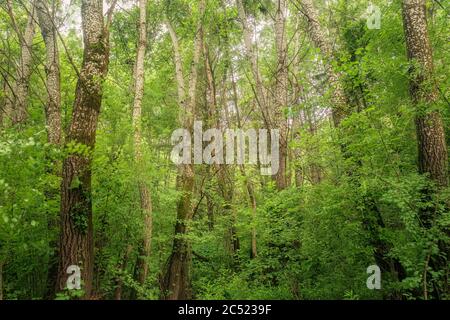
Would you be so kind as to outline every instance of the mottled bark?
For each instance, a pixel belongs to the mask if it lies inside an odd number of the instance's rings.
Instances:
[[[21,50],[20,58],[17,71],[16,81],[12,88],[11,96],[6,99],[5,110],[6,114],[10,116],[13,124],[15,125],[24,123],[27,120],[28,114],[27,106],[29,93],[29,85],[32,72],[32,66],[33,62],[32,53],[33,40],[35,35],[36,24],[35,22],[36,18],[35,1],[31,2],[27,24],[23,33],[18,28],[12,10],[12,5],[10,0],[8,0],[7,3],[9,9],[9,13],[13,23],[16,33],[18,34]]]
[[[334,57],[330,39],[327,37],[325,29],[321,25],[319,19],[319,15],[314,5],[312,0],[301,0],[301,4],[304,14],[306,15],[309,27],[309,32],[311,39],[316,47],[320,50],[323,57],[328,78],[328,81],[332,91],[332,112],[334,125],[338,127],[343,119],[350,113],[348,99],[346,95],[342,84],[341,75],[333,69],[333,63]]]
[[[140,0],[139,3],[140,16],[139,21],[139,38],[138,49],[135,68],[135,81],[133,115],[134,141],[134,155],[137,172],[137,176],[140,199],[140,206],[143,216],[144,224],[143,237],[142,242],[139,248],[139,253],[137,269],[138,273],[138,281],[142,286],[147,278],[149,266],[148,261],[151,251],[152,229],[152,201],[149,188],[145,179],[145,165],[142,151],[143,147],[142,128],[142,102],[144,93],[145,71],[144,64],[147,42],[147,14],[146,10],[147,4],[147,0]]]
[[[419,171],[424,174],[429,174],[430,178],[440,187],[444,187],[448,186],[448,154],[442,117],[438,111],[433,110],[433,106],[437,101],[439,97],[439,93],[433,77],[434,72],[432,48],[429,40],[426,15],[426,8],[424,0],[403,0],[403,17],[408,59],[411,63],[410,72],[411,76],[410,83],[410,92],[413,102],[417,109],[416,124],[418,141],[419,157]]]
[[[170,300],[183,300],[192,298],[191,281],[190,277],[191,261],[192,254],[190,244],[186,237],[188,230],[188,223],[193,218],[192,196],[194,191],[195,177],[194,164],[184,164],[178,166],[177,185],[177,190],[181,190],[181,195],[177,207],[177,222],[176,222],[172,253],[169,258],[162,285],[162,298]],[[202,0],[199,5],[200,13],[201,18],[198,23],[194,45],[194,51],[189,80],[188,92],[186,95],[185,89],[181,53],[177,34],[168,20],[166,22],[172,41],[174,53],[175,71],[178,89],[178,98],[180,106],[183,110],[182,118],[179,120],[189,132],[193,133],[193,125],[196,112],[196,97],[198,74],[198,68],[202,47],[202,18],[205,11],[206,1]]]
[[[91,176],[92,152],[95,145],[95,137],[102,99],[103,83],[108,72],[109,58],[109,34],[104,25],[103,10],[103,0],[83,0],[81,7],[82,22],[84,45],[84,56],[80,76],[78,80],[72,118],[67,137],[67,142],[74,142],[90,148],[88,154],[71,153],[63,162],[63,179],[61,187],[61,211],[60,218],[61,228],[57,285],[57,292],[65,289],[68,276],[66,272],[69,266],[74,265],[80,266],[85,298],[89,298],[91,294],[93,275],[93,238]]]
[[[404,28],[408,60],[410,61],[410,94],[416,110],[416,128],[418,143],[418,166],[420,174],[427,174],[439,189],[448,187],[448,152],[443,121],[440,112],[435,108],[439,98],[439,91],[434,76],[433,54],[428,31],[425,0],[403,0],[402,5]],[[429,255],[429,267],[424,272],[424,297],[428,299],[428,285],[433,286],[433,297],[439,299],[449,293],[448,264],[450,257],[448,244],[442,240],[438,242],[439,252]],[[423,226],[428,229],[432,227],[437,216],[435,208],[428,207],[420,210],[419,214]],[[433,188],[424,188],[423,193],[425,199],[431,200],[434,192]],[[442,275],[432,276],[427,281],[427,273],[441,271]]]
[[[128,264],[129,255],[130,255],[132,250],[132,246],[128,245],[126,250],[122,258],[119,267],[118,265],[118,269],[120,273],[117,277],[116,280],[116,287],[114,291],[114,300],[120,300],[122,299],[123,289],[123,280]]]
[[[275,127],[280,130],[279,163],[279,170],[274,176],[278,190],[283,190],[288,186],[286,173],[287,169],[288,147],[288,129],[287,120],[285,114],[288,107],[288,50],[286,28],[286,23],[287,5],[286,0],[278,0],[275,21],[275,36],[277,59],[277,66],[275,92],[274,114],[273,118]]]
[[[45,85],[47,93],[47,101],[44,108],[46,117],[47,140],[51,144],[56,146],[60,145],[62,133],[61,130],[61,104],[60,81],[60,66],[59,53],[57,41],[57,31],[54,23],[56,7],[54,1],[42,0],[36,0],[36,13],[39,25],[46,49],[46,59],[45,63],[46,81]],[[58,268],[57,250],[58,246],[56,239],[50,239],[49,243],[52,253],[49,257],[47,284],[47,291],[46,295],[49,299],[53,297],[56,284],[56,279]],[[58,190],[54,188],[47,188],[45,195],[48,200],[59,198]],[[61,175],[60,163],[56,161],[53,164],[52,173],[56,175]],[[49,230],[53,230],[56,226],[56,221],[51,218],[48,222]]]
[[[47,132],[49,144],[59,145],[61,141],[61,105],[60,82],[60,68],[59,53],[57,41],[57,33],[54,21],[54,14],[47,5],[48,1],[42,0],[36,0],[36,8],[38,20],[42,36],[44,40],[46,48],[46,61],[45,65],[46,79],[46,86],[48,98],[45,108]]]

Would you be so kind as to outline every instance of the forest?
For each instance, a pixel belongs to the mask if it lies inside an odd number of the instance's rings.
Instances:
[[[450,1],[441,0],[0,0],[0,300],[449,300],[450,222],[449,147],[450,143]]]

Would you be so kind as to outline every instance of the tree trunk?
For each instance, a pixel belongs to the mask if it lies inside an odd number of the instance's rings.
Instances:
[[[233,206],[234,182],[229,176],[233,175],[229,172],[227,164],[216,164],[215,162],[214,167],[217,173],[217,177],[220,193],[221,191],[221,196],[224,201],[224,206],[223,206],[226,216],[230,216],[230,221],[229,234],[231,254],[233,258],[233,263],[238,264],[238,253],[240,248],[240,244],[236,228],[236,222],[237,218]],[[207,92],[206,105],[209,123],[211,125],[223,131],[223,126],[221,126],[221,121],[216,98],[216,87],[214,73],[209,57],[209,52],[207,47],[203,40],[203,48],[204,60],[207,83]]]
[[[410,70],[410,94],[416,110],[416,129],[418,141],[418,167],[421,174],[428,175],[439,189],[448,187],[448,152],[446,142],[445,131],[441,114],[434,107],[439,99],[439,93],[434,77],[433,53],[428,33],[425,0],[403,0],[402,6],[403,10],[403,19],[408,59],[411,63]],[[449,294],[448,277],[448,267],[449,251],[448,244],[441,240],[438,242],[439,252],[430,256],[429,265],[429,273],[443,271],[443,275],[430,277],[429,284],[434,287],[433,293],[435,298],[440,299],[442,294]],[[421,221],[426,229],[431,228],[437,216],[435,208],[429,206],[420,210],[419,214]],[[426,187],[423,191],[425,199],[431,201],[434,190]],[[425,299],[427,297],[427,281],[424,280]],[[426,280],[427,272],[423,272]]]
[[[286,0],[277,0],[277,9],[275,21],[275,36],[277,59],[277,67],[275,92],[274,123],[280,131],[279,162],[279,170],[274,176],[278,190],[284,190],[287,186],[286,172],[287,170],[288,146],[288,131],[287,120],[285,116],[288,105],[288,51],[286,28],[286,21],[287,7]]]
[[[46,48],[46,62],[45,66],[46,76],[46,87],[48,96],[48,100],[45,109],[48,138],[49,143],[56,145],[59,145],[61,141],[61,105],[60,82],[60,71],[59,52],[57,42],[57,32],[55,26],[54,18],[55,12],[52,13],[44,0],[36,0],[36,7],[37,15],[42,36],[44,40]]]
[[[95,146],[95,137],[99,113],[101,107],[103,83],[107,75],[109,62],[109,31],[104,25],[103,0],[83,0],[81,8],[84,48],[84,58],[77,85],[72,118],[68,134],[67,140],[88,147],[88,153],[72,153],[63,162],[63,179],[61,187],[61,211],[60,218],[61,228],[58,275],[57,280],[57,291],[65,290],[68,277],[66,271],[69,266],[76,265],[81,268],[81,279],[85,298],[89,298],[91,294],[93,275],[93,241],[91,175],[92,151]]]
[[[191,299],[192,295],[190,279],[191,257],[191,249],[190,244],[186,237],[188,230],[187,225],[193,216],[192,199],[192,195],[194,191],[195,177],[194,164],[187,164],[179,165],[177,180],[177,187],[182,193],[177,206],[177,220],[175,228],[175,236],[173,242],[172,254],[169,258],[162,285],[162,298],[169,300],[182,300]],[[196,96],[198,72],[198,68],[202,47],[202,22],[200,18],[197,27],[194,48],[193,58],[189,80],[189,92],[186,96],[184,81],[181,52],[179,46],[178,36],[168,20],[166,22],[172,41],[174,52],[175,71],[178,88],[178,99],[184,113],[180,122],[184,124],[184,128],[192,134],[194,119],[196,112]],[[206,5],[205,0],[202,0],[199,5],[200,16],[203,17]],[[190,99],[186,102],[185,96]]]
[[[301,18],[298,14],[296,18],[296,29],[294,37],[294,56],[292,62],[292,80],[293,86],[292,91],[291,104],[294,106],[298,105],[303,102],[301,100],[303,87],[297,76],[301,74],[300,65],[301,60],[300,57],[301,44],[300,39],[300,28]],[[299,188],[303,187],[305,175],[303,168],[300,165],[295,163],[296,159],[298,162],[302,157],[302,150],[298,147],[293,147],[292,156],[295,159],[293,164],[295,185]],[[292,126],[293,140],[298,142],[301,138],[300,135],[300,131],[304,126],[302,115],[303,110],[294,110],[293,112],[294,116]]]
[[[46,78],[47,102],[45,106],[47,137],[48,142],[55,146],[59,146],[61,142],[61,104],[60,81],[60,66],[59,53],[57,41],[57,31],[55,25],[55,11],[51,12],[48,6],[49,1],[40,0],[36,0],[36,8],[39,26],[46,46],[46,61],[45,66]],[[57,241],[52,238],[49,242],[49,247],[54,251],[49,257],[47,288],[46,296],[50,298],[54,296],[54,292],[56,284],[56,277],[58,269],[58,263],[56,251],[58,247]],[[58,189],[49,189],[45,191],[46,199],[54,199],[58,197]],[[56,161],[53,165],[53,174],[61,176],[60,163]],[[51,219],[48,223],[49,230],[53,230],[56,226],[56,222]],[[53,4],[53,10],[56,10]]]
[[[32,65],[33,61],[32,54],[33,38],[34,40],[36,26],[35,22],[36,16],[35,1],[32,1],[29,10],[29,17],[23,34],[18,28],[12,10],[12,5],[10,0],[8,0],[7,3],[10,16],[19,38],[21,49],[21,54],[17,72],[16,81],[12,88],[11,97],[6,98],[5,113],[11,116],[12,122],[13,125],[20,124],[26,121],[28,116],[28,112],[27,108],[30,78],[32,73]]]
[[[120,300],[122,299],[123,287],[123,278],[127,268],[129,256],[130,255],[132,250],[132,246],[128,245],[124,255],[122,259],[118,268],[120,272],[116,279],[116,287],[114,293],[114,300]]]
[[[256,221],[257,213],[257,206],[256,197],[253,185],[250,179],[247,175],[244,164],[240,164],[239,167],[241,173],[244,178],[246,190],[249,198],[248,198],[251,206],[252,214],[251,242],[251,253],[250,255],[252,259],[257,257],[257,237],[256,228],[254,225]],[[238,95],[234,72],[232,69],[232,84],[233,100],[236,111],[238,129],[242,129],[242,126],[240,116],[238,100]]]
[[[424,0],[403,0],[403,17],[408,59],[411,63],[410,74],[411,74],[410,87],[410,92],[413,102],[417,109],[416,124],[418,140],[419,158],[419,171],[424,174],[428,174],[438,187],[444,187],[448,186],[448,155],[446,143],[445,132],[441,115],[438,111],[430,111],[439,98],[439,93],[433,77],[434,73],[432,48],[429,40],[426,15],[426,6]]]
[[[147,43],[147,0],[139,0],[140,17],[139,24],[139,39],[135,70],[135,82],[133,116],[134,140],[134,154],[137,173],[138,185],[140,197],[140,205],[143,216],[144,224],[144,234],[142,242],[139,248],[139,253],[137,269],[138,273],[138,282],[142,285],[144,284],[148,274],[148,261],[151,251],[152,229],[152,201],[148,185],[145,180],[145,173],[146,169],[142,153],[143,146],[142,129],[142,103],[144,91],[145,73],[144,63]]]
[[[238,12],[238,16],[242,26],[244,38],[244,43],[246,51],[245,53],[247,58],[250,62],[251,66],[251,70],[255,83],[255,98],[260,109],[262,114],[263,120],[268,130],[271,126],[271,121],[270,117],[269,108],[261,75],[258,64],[258,57],[256,49],[252,42],[252,36],[251,31],[248,25],[247,16],[242,0],[236,0],[236,3]]]
[[[329,82],[332,90],[332,102],[333,106],[332,111],[334,125],[338,127],[343,119],[348,115],[350,111],[348,107],[348,99],[345,93],[341,80],[341,75],[333,69],[332,63],[334,58],[333,59],[332,45],[320,23],[318,13],[314,5],[312,0],[301,0],[304,15],[306,15],[309,27],[309,31],[311,39],[316,47],[320,50],[324,58]]]

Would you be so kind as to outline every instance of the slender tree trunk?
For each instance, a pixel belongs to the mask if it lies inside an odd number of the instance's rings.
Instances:
[[[120,300],[122,299],[123,289],[123,280],[124,274],[126,271],[128,264],[129,255],[130,255],[132,250],[132,246],[128,245],[125,253],[118,268],[121,274],[117,277],[116,282],[116,287],[114,293],[114,300]]]
[[[275,37],[277,57],[277,67],[275,93],[274,121],[280,132],[279,163],[279,170],[274,176],[278,190],[284,190],[287,186],[287,178],[286,174],[287,170],[288,146],[288,131],[287,120],[285,116],[288,105],[288,51],[286,28],[286,23],[287,5],[286,0],[277,0],[277,10],[275,20]]]
[[[162,295],[164,299],[173,300],[184,300],[192,298],[190,278],[191,258],[192,254],[190,244],[186,237],[188,230],[188,223],[193,218],[192,195],[194,191],[195,177],[194,164],[184,164],[178,166],[177,187],[182,193],[177,206],[177,222],[176,222],[172,253],[169,258],[162,285]],[[189,81],[188,103],[186,100],[186,96],[183,73],[182,60],[178,37],[175,31],[168,20],[166,23],[172,40],[174,52],[175,71],[178,87],[178,97],[180,106],[184,109],[184,118],[180,121],[189,132],[193,133],[193,125],[196,112],[196,96],[198,72],[198,66],[202,49],[202,22],[200,18],[197,28],[194,46],[194,52]],[[199,5],[202,18],[204,14],[206,3],[202,0]]]
[[[81,7],[82,22],[84,45],[84,58],[77,85],[72,118],[67,137],[67,141],[83,145],[89,148],[88,154],[71,153],[63,162],[63,179],[61,187],[61,212],[60,216],[61,230],[59,256],[59,265],[57,281],[57,291],[65,290],[68,277],[66,271],[69,266],[76,265],[81,268],[81,277],[85,298],[89,298],[92,290],[94,250],[93,244],[91,176],[92,151],[95,146],[95,137],[99,113],[101,108],[103,84],[108,71],[109,59],[109,32],[104,23],[102,0],[83,0]]]
[[[309,175],[311,184],[315,185],[320,184],[323,178],[323,174],[322,173],[323,171],[320,165],[315,160],[310,163],[309,168]],[[306,110],[305,114],[311,136],[315,136],[317,133],[317,122],[315,119],[314,114],[315,110],[313,109],[311,110]],[[317,155],[318,151],[316,146],[312,145],[310,150],[314,153],[314,158],[318,156]]]
[[[48,137],[48,141],[52,144],[59,145],[61,141],[61,104],[60,81],[60,69],[59,52],[57,42],[57,32],[55,28],[54,17],[56,13],[52,13],[47,5],[48,1],[42,0],[36,0],[36,10],[39,24],[46,48],[46,62],[45,66],[46,76],[46,85],[48,97],[47,103],[45,107],[46,121]]]
[[[267,128],[271,128],[271,121],[268,103],[264,87],[261,73],[258,64],[258,57],[256,48],[252,42],[252,37],[251,30],[248,24],[247,16],[244,5],[242,0],[236,0],[238,15],[240,21],[242,25],[244,39],[244,43],[246,51],[245,53],[251,65],[251,70],[255,83],[255,98],[260,109],[262,114],[263,120]]]
[[[59,53],[57,41],[57,32],[54,21],[55,13],[51,11],[48,5],[50,1],[40,0],[36,0],[36,8],[39,26],[46,46],[46,61],[45,65],[46,77],[47,102],[45,106],[47,137],[49,143],[55,146],[59,146],[61,142],[61,104],[60,81],[60,66]],[[56,240],[51,239],[49,243],[50,248],[56,251],[49,256],[49,261],[47,285],[47,291],[46,296],[50,298],[54,296],[54,292],[56,285],[56,277],[58,269],[57,251],[58,245]],[[47,199],[55,199],[58,195],[58,190],[49,188],[45,193]],[[55,162],[54,165],[53,173],[60,176],[60,163]],[[49,230],[53,230],[56,226],[56,222],[51,218],[48,223]],[[52,0],[53,6],[53,10],[55,10],[54,2]]]
[[[207,201],[207,207],[208,223],[208,227],[209,231],[212,231],[214,228],[215,219],[214,216],[214,203],[210,194],[209,193],[206,195]]]
[[[140,17],[139,24],[139,39],[135,70],[135,82],[133,116],[134,140],[134,153],[137,172],[138,185],[140,197],[140,205],[144,221],[144,234],[142,242],[139,248],[139,253],[137,269],[138,273],[138,281],[142,286],[147,278],[149,266],[148,261],[151,251],[152,229],[152,201],[149,188],[145,180],[145,166],[142,151],[143,147],[142,128],[142,103],[144,91],[145,73],[144,65],[147,42],[147,0],[139,0]]]
[[[218,183],[222,198],[224,201],[224,207],[226,215],[230,217],[230,222],[229,233],[231,253],[233,258],[234,263],[238,263],[238,254],[240,247],[240,242],[237,234],[236,225],[236,221],[237,219],[233,205],[234,184],[233,179],[229,178],[232,176],[227,165],[221,164],[213,164],[218,174]],[[222,129],[220,116],[218,110],[218,106],[216,96],[216,86],[214,74],[209,55],[208,48],[203,40],[203,50],[207,84],[207,105],[206,103],[209,123],[219,129]]]
[[[12,122],[14,125],[23,123],[27,120],[28,114],[27,105],[28,101],[29,85],[30,79],[32,72],[32,65],[33,61],[32,54],[33,38],[34,40],[36,26],[35,22],[36,18],[35,1],[31,1],[31,5],[29,9],[29,14],[27,23],[23,33],[19,30],[12,12],[12,5],[10,0],[8,0],[7,3],[10,16],[19,38],[21,49],[21,54],[17,71],[16,81],[12,89],[12,97],[6,98],[5,113],[11,116]]]
[[[257,257],[257,237],[256,228],[254,225],[256,221],[257,213],[257,204],[256,197],[253,185],[245,170],[245,164],[241,164],[239,167],[241,173],[244,178],[245,184],[251,207],[252,213],[251,243],[251,257],[252,259]],[[238,95],[235,77],[234,76],[234,72],[232,69],[232,78],[233,100],[236,111],[238,129],[242,129],[238,100]]]
[[[334,60],[331,43],[327,36],[325,31],[322,27],[319,20],[319,15],[314,5],[312,0],[301,0],[303,11],[307,18],[310,36],[314,44],[321,52],[324,58],[324,61],[327,72],[328,78],[332,91],[332,99],[333,107],[332,112],[334,125],[338,127],[343,119],[348,115],[350,111],[348,107],[348,99],[346,95],[342,84],[341,75],[333,69],[332,65]]]
[[[292,63],[292,80],[293,86],[292,93],[291,104],[295,106],[300,104],[302,102],[301,99],[303,88],[298,78],[301,73],[300,68],[300,61],[301,63],[300,54],[301,47],[300,38],[301,33],[300,28],[301,17],[297,14],[296,21],[296,31],[294,37],[294,55]],[[293,139],[297,142],[300,138],[300,130],[304,127],[304,123],[302,115],[302,110],[294,110],[294,117],[292,127],[293,135]],[[294,169],[294,176],[295,184],[297,188],[302,188],[304,181],[305,173],[302,167],[294,163],[293,167]],[[294,149],[292,152],[293,158],[298,161],[302,156],[302,152],[299,147],[294,147]]]

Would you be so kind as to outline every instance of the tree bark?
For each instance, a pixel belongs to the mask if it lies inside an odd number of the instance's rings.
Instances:
[[[89,298],[91,294],[93,275],[93,235],[92,212],[91,174],[92,152],[95,145],[95,137],[99,113],[101,108],[103,84],[108,71],[109,59],[109,31],[104,24],[102,0],[82,0],[81,10],[84,46],[84,54],[82,67],[77,85],[72,118],[67,137],[67,141],[86,146],[88,150],[87,154],[77,153],[72,153],[63,162],[63,179],[61,187],[61,210],[60,219],[61,227],[58,274],[57,281],[57,293],[65,289],[68,276],[66,272],[69,266],[76,265],[81,268],[81,277],[85,298]]]
[[[133,116],[134,140],[134,154],[137,173],[138,185],[140,197],[140,206],[144,222],[144,229],[142,242],[139,248],[139,253],[137,269],[138,273],[138,282],[143,285],[147,277],[149,268],[148,261],[151,251],[152,229],[152,201],[149,188],[145,180],[145,165],[142,151],[143,147],[142,128],[142,103],[144,91],[145,73],[144,65],[147,42],[147,0],[140,0],[139,3],[140,16],[139,21],[139,39],[135,70],[135,80]]]
[[[24,123],[27,119],[28,115],[27,105],[28,101],[29,85],[32,72],[32,65],[33,61],[32,54],[33,38],[34,40],[36,26],[35,22],[36,18],[35,1],[31,2],[27,24],[23,33],[18,28],[12,10],[12,5],[10,0],[8,0],[7,3],[9,14],[12,20],[15,30],[18,35],[21,49],[21,53],[17,72],[16,81],[12,88],[11,97],[6,98],[5,113],[11,116],[12,124],[15,125]]]
[[[417,109],[416,124],[418,141],[419,159],[419,171],[424,174],[428,174],[433,181],[440,187],[444,187],[448,186],[448,153],[446,143],[445,132],[441,114],[437,111],[433,111],[432,106],[439,100],[439,93],[436,85],[434,81],[434,72],[432,48],[429,40],[426,15],[426,6],[424,0],[403,0],[403,17],[408,59],[411,63],[410,95],[414,104]]]
[[[323,56],[326,69],[330,86],[332,90],[332,110],[333,120],[335,127],[338,127],[343,119],[348,115],[350,111],[348,107],[348,99],[346,95],[342,84],[341,75],[335,71],[332,65],[334,58],[331,43],[320,23],[319,19],[319,15],[314,5],[312,0],[301,0],[301,5],[303,9],[303,13],[306,15],[309,27],[309,31],[310,37],[314,44],[321,52]]]
[[[283,190],[288,186],[286,174],[287,169],[288,147],[288,129],[287,120],[285,115],[288,105],[288,51],[286,28],[286,23],[287,5],[286,0],[277,0],[277,10],[275,20],[275,36],[277,59],[277,67],[275,93],[274,119],[275,125],[280,131],[279,162],[279,170],[274,176],[278,190]]]
[[[122,299],[123,289],[123,278],[127,268],[128,264],[129,255],[130,255],[132,250],[132,246],[128,245],[123,257],[122,258],[120,264],[118,268],[120,272],[116,279],[116,287],[114,291],[114,300],[120,300]]]
[[[54,18],[55,13],[50,11],[47,5],[47,1],[41,0],[36,0],[36,8],[38,20],[42,36],[44,40],[46,48],[46,62],[45,66],[46,76],[46,86],[48,98],[45,108],[47,130],[49,143],[56,145],[59,145],[61,141],[61,105],[60,82],[60,69],[59,52],[57,42],[57,32],[55,27]]]
[[[267,128],[271,128],[271,121],[268,103],[264,87],[261,73],[259,69],[258,62],[258,57],[256,48],[252,42],[252,37],[250,28],[248,24],[247,16],[244,5],[242,0],[236,0],[238,15],[240,21],[242,25],[244,39],[244,43],[246,51],[245,53],[251,65],[251,70],[255,83],[255,98],[263,116],[263,120]]]
[[[236,225],[237,218],[233,206],[234,183],[230,176],[232,175],[225,164],[213,164],[217,173],[217,177],[220,193],[221,191],[221,196],[224,201],[224,205],[223,207],[226,215],[230,217],[230,222],[229,233],[231,254],[233,258],[233,263],[238,264],[238,253],[240,249],[240,242],[237,234]],[[209,123],[219,129],[223,131],[223,127],[221,123],[216,96],[216,86],[214,73],[209,56],[209,51],[203,40],[203,49],[205,69],[207,84],[207,102],[206,106],[207,110]],[[224,71],[225,76],[226,78],[226,71]]]
[[[61,143],[61,104],[60,81],[60,66],[59,53],[57,41],[57,32],[55,24],[55,13],[56,9],[54,1],[36,0],[36,9],[38,22],[45,45],[46,49],[46,60],[45,64],[46,80],[47,100],[45,107],[47,139],[50,144],[58,147]],[[47,297],[53,297],[56,284],[56,277],[58,268],[58,264],[56,251],[58,247],[57,240],[51,239],[48,246],[55,251],[49,257],[49,262],[47,286]],[[54,199],[58,197],[58,190],[48,188],[45,193],[47,199]],[[60,176],[60,163],[56,160],[53,165],[53,174]],[[56,222],[53,220],[49,220],[48,225],[50,231],[56,227]],[[47,4],[52,3],[53,13]]]
[[[426,13],[426,0],[402,0],[403,20],[408,60],[410,61],[410,93],[413,104],[416,109],[416,116],[415,120],[418,143],[418,168],[420,173],[427,175],[435,184],[438,190],[448,187],[448,153],[444,125],[440,112],[434,107],[439,99],[439,92],[434,77],[433,53],[428,32]],[[448,273],[449,248],[445,241],[441,240],[437,243],[440,252],[430,257],[429,267],[430,271],[443,271],[443,276],[431,277],[430,285],[434,287],[433,293],[435,298],[440,299],[442,294],[449,294]],[[436,209],[431,207],[420,209],[419,216],[426,230],[433,226],[437,217]],[[424,198],[430,201],[435,190],[427,187],[423,189]],[[425,293],[427,296],[427,281],[424,280]],[[428,271],[424,271],[424,278],[426,279]],[[448,236],[448,229],[444,231]]]
[[[175,227],[175,236],[173,242],[172,254],[169,258],[162,285],[162,298],[169,300],[184,300],[192,298],[190,278],[191,258],[192,254],[190,244],[186,237],[188,230],[188,223],[193,218],[192,195],[194,191],[195,177],[194,164],[184,164],[178,166],[177,187],[182,193],[177,206],[177,221]],[[170,22],[166,21],[172,41],[174,53],[175,71],[178,88],[178,98],[180,106],[184,112],[184,116],[180,121],[189,132],[193,133],[193,125],[196,112],[196,96],[198,72],[198,68],[202,47],[202,19],[200,18],[197,27],[194,45],[194,51],[189,80],[189,90],[187,96],[185,90],[181,53],[179,45],[178,37]],[[200,16],[203,17],[206,4],[204,0],[199,3],[200,9]],[[190,99],[186,102],[186,96]]]

